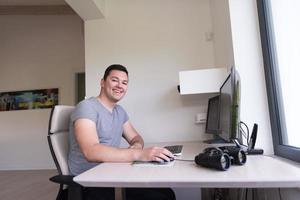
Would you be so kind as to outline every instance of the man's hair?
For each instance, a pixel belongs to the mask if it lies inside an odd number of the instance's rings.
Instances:
[[[126,68],[127,67],[122,66],[124,65],[117,64],[113,64],[106,68],[103,78],[105,81],[112,70],[117,70],[125,72],[127,75],[128,77],[128,72]]]

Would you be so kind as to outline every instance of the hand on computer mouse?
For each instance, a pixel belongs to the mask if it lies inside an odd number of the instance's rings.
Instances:
[[[165,148],[163,148],[163,151],[161,156],[160,154],[160,158],[164,160],[166,162],[167,162],[171,161],[175,159],[175,157],[172,152]]]
[[[164,162],[168,162],[172,159],[174,159],[174,155],[171,152],[164,148],[160,147],[148,147],[150,148],[146,148],[141,151],[140,150],[140,155],[138,156],[136,160],[145,161],[151,161]]]
[[[174,161],[175,157],[168,149],[164,148],[164,153],[163,151],[164,156],[161,157],[165,163],[166,162]]]
[[[169,160],[153,161],[151,162],[157,163],[161,163],[162,164],[171,162],[175,160],[175,158],[174,157],[170,157]]]

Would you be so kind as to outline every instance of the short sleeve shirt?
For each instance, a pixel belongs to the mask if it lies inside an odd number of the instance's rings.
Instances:
[[[71,175],[77,175],[97,165],[97,163],[88,162],[81,151],[79,146],[75,138],[74,131],[74,124],[76,120],[81,119],[89,119],[95,123],[98,137],[99,143],[115,147],[119,147],[121,140],[123,132],[123,127],[124,123],[128,121],[128,116],[126,112],[120,105],[115,105],[111,113],[107,108],[105,108],[102,104],[96,97],[91,97],[91,98],[84,100],[77,105],[74,111],[71,115],[70,123],[69,136],[69,150],[68,163]]]

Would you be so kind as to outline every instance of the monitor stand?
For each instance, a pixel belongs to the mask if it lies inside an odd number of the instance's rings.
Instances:
[[[231,141],[227,141],[220,137],[221,136],[215,135],[214,134],[214,139],[204,140],[203,143],[210,144],[225,144],[232,143]]]
[[[207,145],[210,147],[214,147],[218,148],[219,147],[232,146],[236,146],[236,143],[235,142],[231,140],[232,141],[228,141],[218,136],[214,136],[216,137],[213,139],[203,141],[203,143],[209,144]]]
[[[237,139],[232,139],[229,141],[226,140],[217,135],[213,136],[216,138],[208,140],[203,141],[203,143],[205,143],[212,147],[223,147],[228,146],[226,147],[232,146],[240,148],[244,150],[245,151],[246,151],[245,147],[241,145]]]

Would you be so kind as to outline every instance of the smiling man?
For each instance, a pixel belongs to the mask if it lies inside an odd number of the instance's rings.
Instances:
[[[77,175],[95,166],[101,162],[121,162],[144,161],[168,161],[174,156],[167,149],[159,147],[144,148],[144,142],[142,138],[132,125],[126,112],[117,102],[121,100],[127,92],[128,82],[128,71],[124,66],[116,64],[110,66],[106,69],[103,77],[101,80],[101,89],[100,94],[96,97],[92,97],[81,102],[77,106],[71,117],[69,140],[70,145],[68,162],[71,174]],[[141,189],[131,188],[126,190],[127,199],[175,199],[175,195],[171,189]],[[114,188],[87,188],[86,193],[87,199],[114,199]],[[119,146],[123,136],[129,144],[129,148],[120,148]]]

